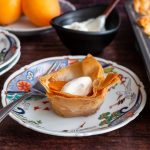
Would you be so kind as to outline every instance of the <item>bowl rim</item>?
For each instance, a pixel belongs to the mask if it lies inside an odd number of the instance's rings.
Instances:
[[[64,30],[72,33],[89,35],[105,35],[113,33],[118,30],[121,24],[121,18],[119,13],[117,9],[116,8],[114,9],[118,16],[118,25],[114,28],[110,30],[106,30],[105,32],[101,32],[97,31],[99,32],[91,31],[83,31],[71,29],[65,28],[63,26],[59,25],[56,23],[55,23],[57,19],[61,18],[61,17],[69,14],[74,13],[77,11],[83,10],[84,9],[88,9],[93,7],[94,9],[94,7],[103,6],[108,6],[108,4],[97,4],[95,5],[89,6],[80,8],[73,11],[70,11],[60,15],[61,16],[58,16],[52,19],[50,23],[55,29],[58,28],[61,30]]]

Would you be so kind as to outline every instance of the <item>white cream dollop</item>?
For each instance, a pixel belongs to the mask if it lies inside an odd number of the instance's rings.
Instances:
[[[85,21],[79,22],[74,22],[68,25],[65,25],[62,27],[75,30],[84,31],[98,32],[102,32],[105,31],[105,26],[106,16],[102,15],[100,16],[99,16],[96,18],[91,18]]]
[[[92,88],[92,79],[90,77],[86,76],[82,77],[80,77],[72,80],[65,84],[61,90],[61,92],[69,93],[69,94],[81,96],[87,96],[90,92]]]

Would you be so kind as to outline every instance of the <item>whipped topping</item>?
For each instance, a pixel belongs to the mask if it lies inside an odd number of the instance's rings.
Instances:
[[[77,30],[84,31],[99,32],[105,31],[105,23],[106,17],[104,15],[100,15],[102,16],[98,16],[97,18],[92,18],[82,22],[74,22],[71,24],[62,26],[65,28]]]
[[[69,93],[69,94],[81,96],[87,96],[90,92],[92,88],[92,79],[90,77],[86,76],[82,77],[80,77],[72,80],[65,84],[61,90],[61,92]]]

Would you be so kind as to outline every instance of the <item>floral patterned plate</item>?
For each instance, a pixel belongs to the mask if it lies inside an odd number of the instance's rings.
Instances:
[[[115,72],[120,73],[121,83],[117,85],[110,89],[107,95],[103,104],[98,111],[94,114],[90,116],[84,117],[64,118],[57,115],[51,110],[51,107],[46,97],[33,96],[29,98],[25,101],[18,105],[9,115],[15,120],[22,125],[33,130],[43,133],[52,135],[63,136],[88,136],[92,135],[101,134],[112,131],[124,126],[137,117],[144,107],[146,102],[146,94],[143,85],[137,76],[133,72],[126,68],[117,64],[100,58],[95,58],[101,63],[104,68],[106,74],[111,72]],[[83,59],[83,56],[65,56],[61,57],[56,57],[43,59],[32,63],[22,68],[11,75],[5,82],[3,90],[1,94],[2,98],[2,103],[4,107],[8,104],[22,96],[24,93],[26,91],[37,82],[37,78],[45,73],[51,66],[55,61],[62,64],[60,67],[63,67]]]
[[[6,31],[2,30],[0,30],[0,70],[5,67],[9,65],[11,63],[12,63],[15,58],[19,55],[20,51],[20,42],[18,38],[14,35]]]
[[[26,36],[35,35],[47,32],[51,30],[52,28],[52,26],[40,27],[38,27],[31,23],[27,17],[25,16],[21,16],[19,20],[16,22],[12,24],[5,26],[0,26],[0,29],[7,30],[17,35],[22,36]],[[68,1],[64,0],[59,0],[60,6],[63,13],[64,13],[68,11],[72,11],[76,9],[75,6]]]

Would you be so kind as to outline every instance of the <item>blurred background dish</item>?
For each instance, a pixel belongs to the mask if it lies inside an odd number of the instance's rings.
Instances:
[[[1,30],[0,33],[0,69],[4,67],[14,60],[16,58],[20,51],[20,42],[18,38],[14,35],[6,31]]]
[[[4,73],[12,68],[18,61],[20,57],[20,42],[18,38],[14,35],[6,31],[0,30],[0,75],[4,74]]]
[[[113,10],[111,14],[108,17],[105,25],[106,31],[102,32],[95,32],[81,31],[65,28],[62,26],[67,25],[68,25],[74,22],[81,22],[91,18],[95,18],[102,14],[106,8],[108,6],[106,5],[100,4],[102,5],[98,5],[84,8],[79,9],[76,11],[69,12],[57,17],[53,19],[52,20],[52,26],[55,28],[58,35],[62,41],[65,46],[71,50],[71,54],[74,55],[82,54],[85,55],[89,53],[96,55],[100,53],[113,39],[117,32],[119,28],[121,19],[120,18],[118,12],[115,10]]]
[[[31,23],[27,17],[25,16],[21,16],[19,20],[14,23],[13,23],[9,25],[4,26],[0,26],[0,29],[3,29],[11,32],[15,34],[20,36],[24,36],[35,35],[44,33],[50,31],[52,28],[52,26],[49,26],[39,27]],[[65,0],[59,0],[60,5],[62,13],[63,13],[74,10],[76,9],[74,5],[69,2]]]
[[[7,72],[16,65],[20,58],[21,54],[21,52],[19,52],[17,56],[15,56],[17,57],[13,59],[15,60],[13,60],[7,65],[2,68],[0,68],[0,76]]]
[[[139,49],[141,53],[146,67],[147,73],[149,80],[150,82],[150,39],[148,35],[149,34],[145,34],[144,30],[139,26],[138,25],[136,22],[139,18],[140,15],[133,9],[133,1],[128,1],[125,3],[125,7],[131,23],[131,25],[135,34],[135,36],[137,40],[136,45],[138,49]],[[149,28],[149,25],[148,26]]]

